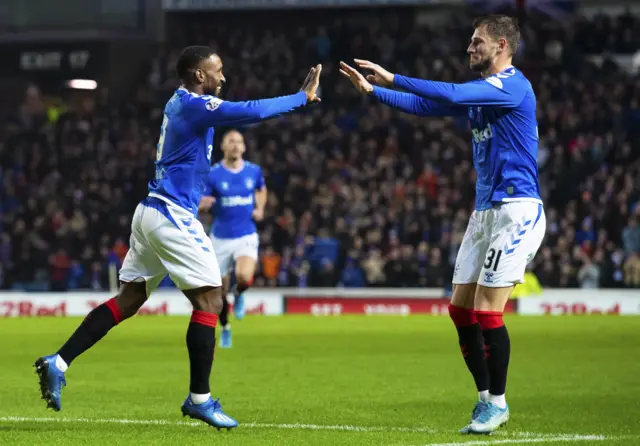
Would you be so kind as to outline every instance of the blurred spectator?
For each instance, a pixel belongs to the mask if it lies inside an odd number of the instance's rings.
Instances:
[[[627,227],[625,227],[622,233],[623,246],[625,251],[625,254],[629,256],[640,253],[640,226],[636,218],[634,217],[629,219],[629,223]]]
[[[341,286],[348,288],[359,288],[367,286],[365,275],[362,269],[359,265],[356,260],[352,259],[348,259],[343,270],[341,282]]]
[[[68,287],[69,274],[72,266],[71,261],[69,257],[64,249],[60,249],[53,255],[52,255],[49,261],[51,269],[50,277],[51,283],[51,291],[67,291]]]
[[[640,254],[634,253],[629,257],[625,263],[624,268],[625,283],[628,287],[635,288],[640,288]]]
[[[383,259],[379,250],[374,248],[368,254],[362,264],[366,277],[367,285],[374,287],[384,286],[386,278],[385,274],[386,264],[385,260]]]
[[[581,288],[599,288],[600,274],[600,269],[599,265],[590,258],[588,254],[584,254],[582,257],[582,266],[579,268],[577,278],[579,284]]]
[[[262,271],[263,275],[266,280],[268,285],[272,286],[276,286],[276,280],[280,271],[281,258],[279,254],[274,251],[272,247],[267,247],[264,252],[262,256]]]

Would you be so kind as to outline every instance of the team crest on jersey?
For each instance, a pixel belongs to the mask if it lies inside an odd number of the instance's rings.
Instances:
[[[252,189],[254,185],[254,183],[252,179],[249,178],[245,180],[245,184],[248,189]]]
[[[205,103],[205,108],[210,111],[214,111],[215,110],[220,106],[223,101],[222,100],[218,98],[212,97],[210,100]]]
[[[221,185],[222,189],[224,190],[228,190],[229,186],[230,185],[226,182],[222,182]]]

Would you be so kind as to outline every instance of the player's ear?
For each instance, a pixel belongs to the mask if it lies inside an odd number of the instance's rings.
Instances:
[[[498,39],[498,49],[501,51],[506,51],[508,50],[507,46],[508,46],[507,40],[504,38],[502,37]]]
[[[203,70],[202,70],[198,68],[198,69],[195,70],[194,74],[195,78],[198,83],[204,83],[205,77]]]

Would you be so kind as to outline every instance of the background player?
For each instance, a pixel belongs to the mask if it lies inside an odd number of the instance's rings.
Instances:
[[[460,431],[464,433],[490,433],[508,421],[509,411],[505,398],[507,370],[510,356],[510,341],[502,316],[506,303],[515,284],[522,283],[527,263],[532,260],[544,237],[546,223],[539,191],[537,164],[538,138],[536,115],[536,99],[530,83],[511,63],[520,41],[520,34],[516,20],[506,16],[489,16],[474,21],[475,30],[468,48],[471,69],[481,75],[480,79],[463,84],[426,81],[392,74],[376,64],[356,59],[357,66],[373,71],[366,78],[347,64],[341,63],[341,72],[361,91],[392,107],[421,116],[466,115],[471,122],[474,165],[477,172],[476,204],[456,260],[450,314],[458,330],[459,341],[465,361],[475,380],[480,399],[473,411],[471,423]],[[409,93],[402,93],[370,84],[401,88]]]
[[[61,408],[60,394],[62,386],[66,384],[65,372],[74,359],[98,342],[110,329],[136,313],[167,273],[194,306],[186,337],[190,363],[190,393],[182,407],[182,413],[219,428],[237,427],[237,422],[225,414],[217,400],[210,398],[209,379],[214,355],[216,323],[222,306],[220,273],[210,240],[195,217],[210,166],[214,126],[254,123],[283,114],[320,100],[316,95],[322,66],[313,67],[304,82],[301,91],[290,96],[247,102],[228,102],[217,98],[225,81],[221,59],[211,48],[193,45],[182,50],[177,62],[177,73],[182,84],[166,105],[158,143],[155,178],[149,184],[149,195],[137,207],[132,220],[131,245],[120,272],[121,287],[117,296],[92,310],[66,343],[55,354],[39,358],[35,365],[39,376],[42,396],[55,411]]]
[[[224,155],[223,160],[212,167],[208,179],[206,194],[201,200],[201,210],[212,209],[214,217],[211,233],[212,242],[222,276],[224,305],[220,317],[220,324],[223,329],[219,347],[230,348],[232,344],[230,325],[228,321],[229,307],[226,296],[229,289],[231,271],[235,261],[234,312],[237,319],[244,318],[244,305],[243,292],[251,286],[256,267],[259,242],[255,221],[262,221],[267,198],[267,191],[261,167],[242,159],[246,149],[243,135],[235,130],[231,130],[223,136],[221,147]]]

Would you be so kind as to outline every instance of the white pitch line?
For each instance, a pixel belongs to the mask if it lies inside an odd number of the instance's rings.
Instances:
[[[543,436],[531,438],[510,439],[496,440],[488,440],[464,442],[440,443],[430,443],[423,446],[478,446],[487,445],[510,444],[540,443],[563,442],[567,442],[571,441],[575,442],[584,441],[603,441],[610,438],[600,435],[558,435],[554,436]]]
[[[428,428],[394,427],[370,426],[333,425],[297,424],[285,424],[263,423],[242,423],[240,427],[266,428],[289,429],[294,429],[325,430],[351,431],[360,432],[368,432],[385,431],[402,432],[425,433],[436,433],[435,430]]]
[[[429,444],[424,446],[454,446],[508,444],[541,443],[575,441],[600,441],[613,438],[600,435],[558,434],[538,434],[530,432],[498,432],[502,435],[513,434],[524,438],[486,440],[478,441]],[[430,428],[408,427],[364,426],[341,425],[293,424],[260,423],[241,423],[240,428],[263,428],[301,430],[322,430],[364,432],[398,432],[435,434],[440,432]],[[19,422],[35,422],[44,423],[48,422],[67,423],[103,424],[159,425],[197,427],[205,426],[202,422],[188,421],[120,419],[71,418],[43,417],[24,417],[11,416],[7,417],[0,417],[0,423]]]
[[[400,432],[427,433],[435,433],[435,430],[427,428],[368,426],[336,425],[297,424],[253,423],[241,423],[239,427],[260,428],[290,429],[305,430],[325,430],[367,432],[387,431]],[[0,422],[48,422],[71,423],[125,424],[142,425],[168,425],[191,426],[205,426],[202,422],[158,420],[111,419],[76,418],[34,417],[17,417],[0,417]]]

